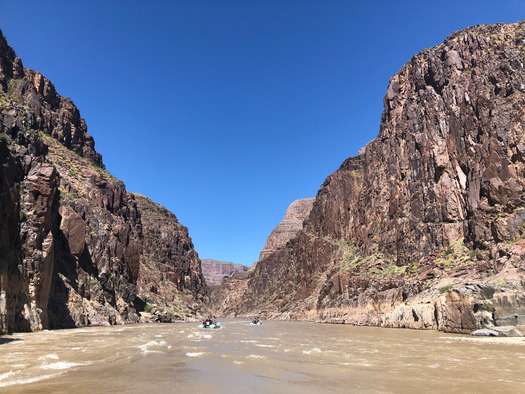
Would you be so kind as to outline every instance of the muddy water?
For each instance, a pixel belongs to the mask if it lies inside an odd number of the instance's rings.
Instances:
[[[401,393],[426,391],[441,392],[525,392],[525,345],[490,341],[435,332],[332,325],[298,322],[266,322],[261,326],[250,326],[247,321],[225,320],[221,329],[199,329],[196,324],[161,324],[90,328],[71,330],[49,331],[0,337],[0,392],[19,392],[42,393],[60,392],[91,393],[95,392],[164,393],[185,391],[212,393],[268,393],[387,392]]]

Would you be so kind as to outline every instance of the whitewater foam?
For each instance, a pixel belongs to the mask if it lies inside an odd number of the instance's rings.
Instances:
[[[4,380],[9,377],[15,375],[15,372],[11,371],[8,372],[0,375],[0,383],[3,379]]]
[[[50,354],[42,356],[39,357],[39,360],[43,360],[52,359],[57,360],[59,359],[58,355],[57,355],[53,353],[51,354]]]
[[[304,350],[302,351],[303,353],[308,355],[312,353],[320,353],[322,352],[320,348],[315,347],[309,350]]]
[[[146,353],[149,352],[155,352],[152,350],[150,350],[150,347],[164,346],[167,343],[163,340],[159,342],[155,341],[151,341],[143,345],[139,345],[138,347],[141,351]]]
[[[8,381],[4,382],[0,381],[0,388],[2,387],[6,387],[15,385],[19,385],[33,383],[43,380],[49,379],[58,376],[62,374],[63,373],[54,373],[56,374],[45,375],[41,375],[33,378],[17,379],[10,381]]]
[[[87,365],[92,364],[90,363],[77,363],[62,361],[54,363],[41,365],[43,366],[39,367],[43,369],[59,370],[63,370],[78,366]]]

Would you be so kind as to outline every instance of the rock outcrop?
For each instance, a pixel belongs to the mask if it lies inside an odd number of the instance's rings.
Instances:
[[[272,231],[268,237],[265,245],[261,252],[260,251],[259,261],[267,257],[296,236],[296,235],[303,227],[303,222],[308,216],[313,206],[315,198],[298,199],[291,203],[287,210],[283,219]]]
[[[287,244],[291,240],[303,229],[303,225],[313,206],[315,198],[298,199],[291,203],[287,209],[283,220],[272,230],[262,251],[261,250],[259,261],[263,260]],[[257,261],[247,272],[235,274],[223,279],[214,287],[210,293],[211,302],[218,316],[222,316],[235,315],[236,307],[241,303],[248,301],[244,299],[244,293],[248,290],[249,280],[252,278],[258,263]]]
[[[227,308],[230,315],[257,314],[284,319],[307,319],[325,322],[435,329],[452,332],[471,332],[481,327],[513,325],[518,330],[525,316],[520,305],[524,295],[525,171],[525,80],[524,61],[525,57],[524,22],[514,24],[477,26],[454,33],[441,44],[416,54],[390,81],[385,98],[379,135],[355,156],[347,159],[336,172],[328,177],[319,191],[303,230],[285,246],[258,263],[237,303]]]
[[[141,217],[143,237],[142,248],[143,259],[140,264],[138,283],[138,294],[140,299],[147,303],[150,313],[156,314],[161,321],[179,320],[192,317],[199,313],[208,302],[208,291],[198,255],[189,236],[187,228],[179,223],[175,215],[162,206],[139,194],[133,194]]]
[[[174,282],[175,291],[187,297],[187,303],[202,302],[207,293],[198,265],[198,258],[186,233],[175,225],[156,234],[137,207],[135,197],[126,191],[124,184],[106,171],[100,154],[96,152],[93,138],[87,132],[87,126],[72,101],[59,95],[50,81],[36,71],[26,69],[0,32],[0,329],[0,333],[92,325],[138,322],[145,303],[137,295],[137,282],[147,288],[147,281],[140,277],[147,258],[155,257],[159,270],[178,265],[173,260],[182,257],[181,270],[174,269],[174,274],[164,279]],[[178,244],[170,246],[167,255],[153,253],[151,245],[164,240],[154,238],[160,234],[177,240]],[[170,213],[163,211],[168,220],[172,220]]]
[[[219,261],[211,259],[201,259],[201,265],[203,274],[207,284],[211,286],[219,284],[225,277],[230,277],[237,272],[243,272],[248,271],[250,267],[240,264],[235,264],[231,262],[227,262]]]

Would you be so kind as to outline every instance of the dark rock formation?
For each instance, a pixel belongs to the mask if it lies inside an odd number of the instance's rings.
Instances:
[[[199,312],[208,301],[207,296],[208,292],[198,255],[194,249],[191,238],[189,236],[187,228],[179,223],[175,215],[160,205],[139,194],[133,194],[141,217],[143,237],[143,259],[140,266],[138,285],[138,292],[141,299],[153,307],[151,311],[162,317],[162,321],[187,318]]]
[[[240,303],[228,306],[229,314],[263,314],[277,318],[293,318],[356,324],[438,329],[455,332],[470,332],[482,326],[520,324],[524,316],[519,306],[523,295],[525,204],[523,189],[525,182],[525,70],[524,22],[508,25],[477,26],[454,33],[441,44],[417,54],[390,81],[385,99],[379,135],[354,157],[349,158],[322,185],[303,230],[283,248],[260,261],[249,279]]]
[[[303,222],[308,216],[312,208],[315,198],[308,198],[306,199],[300,199],[291,203],[287,210],[283,219],[272,231],[268,238],[264,247],[260,253],[259,260],[262,260],[267,257],[289,241],[303,228]]]
[[[144,303],[137,295],[137,284],[145,258],[156,257],[160,267],[177,266],[176,258],[182,257],[182,269],[167,279],[176,283],[175,289],[188,297],[186,303],[194,304],[194,296],[200,302],[206,294],[196,255],[186,233],[174,225],[161,233],[179,242],[169,248],[171,255],[153,255],[151,247],[157,235],[146,220],[146,231],[143,235],[143,223],[133,195],[127,192],[123,183],[106,172],[100,155],[95,151],[93,138],[87,134],[87,126],[72,101],[57,94],[52,83],[38,72],[26,69],[0,32],[0,333],[101,324],[137,322]],[[143,278],[140,283],[147,286]]]
[[[227,262],[219,261],[211,259],[201,259],[202,271],[207,284],[210,286],[219,284],[224,277],[230,277],[237,272],[243,272],[248,271],[250,267],[240,264],[235,264],[231,262]]]

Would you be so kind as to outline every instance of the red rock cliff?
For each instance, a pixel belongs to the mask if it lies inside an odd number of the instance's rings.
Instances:
[[[238,305],[228,307],[231,314],[263,313],[268,316],[400,327],[431,328],[459,332],[470,332],[483,326],[506,325],[511,319],[516,327],[525,323],[525,312],[518,307],[525,294],[523,288],[525,209],[523,189],[525,182],[525,73],[523,64],[525,59],[524,22],[510,25],[477,26],[451,34],[444,43],[415,55],[390,81],[385,99],[379,135],[354,157],[347,159],[336,172],[328,177],[319,191],[304,229],[283,248],[259,262]]]
[[[147,220],[144,226],[148,232],[143,232],[143,221],[133,195],[127,192],[123,183],[106,172],[100,155],[95,151],[93,138],[87,132],[87,126],[72,101],[59,95],[51,82],[36,71],[26,69],[0,33],[0,314],[0,333],[101,324],[139,322],[138,312],[144,308],[144,301],[137,297],[137,282],[143,260],[151,255],[150,245],[157,235],[151,233]],[[194,253],[189,266],[184,261],[178,278],[169,277],[177,284],[177,290],[189,294],[186,304],[203,301],[207,291],[202,279],[196,255],[186,233],[174,228],[179,245],[188,254]],[[163,256],[158,256],[159,268],[171,265]],[[158,215],[170,215],[166,210]]]
[[[243,272],[248,271],[250,267],[240,264],[235,264],[231,262],[224,262],[211,259],[202,259],[201,264],[204,276],[208,285],[215,285],[220,283],[223,278],[231,276],[237,272]]]

